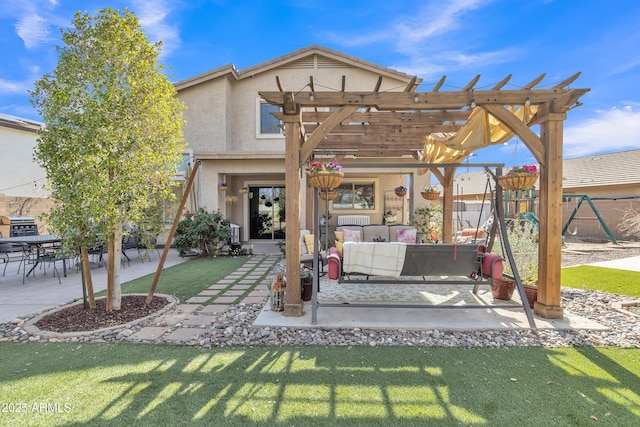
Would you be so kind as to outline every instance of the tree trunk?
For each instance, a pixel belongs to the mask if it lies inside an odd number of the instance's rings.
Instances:
[[[85,284],[87,291],[88,304],[91,309],[96,309],[96,306],[92,281],[91,271],[88,254],[87,246],[82,246],[80,250],[80,254],[82,266],[82,270],[85,278]]]
[[[120,274],[120,266],[122,242],[122,234],[121,227],[116,227],[116,232],[112,235],[108,241],[107,275],[107,311],[117,310],[121,310],[121,297]]]
[[[113,284],[112,305],[114,310],[121,310],[121,295],[122,297],[120,276],[122,243],[122,228],[120,223],[116,224],[116,229],[113,240],[114,251],[113,269]]]

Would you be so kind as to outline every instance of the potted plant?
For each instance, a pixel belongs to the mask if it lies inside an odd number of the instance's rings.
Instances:
[[[499,177],[499,183],[502,188],[510,190],[521,190],[533,187],[537,180],[539,175],[537,167],[534,165],[524,165],[520,166],[516,166],[509,170],[507,174]]]
[[[335,162],[332,161],[325,163],[315,161],[311,163],[308,169],[309,182],[315,187],[322,189],[332,189],[338,187],[342,181],[344,175],[342,171],[342,166]]]
[[[239,200],[239,196],[235,194],[230,194],[226,196],[226,202],[231,204],[235,204]]]
[[[312,298],[312,293],[313,279],[312,270],[308,269],[308,268],[301,265],[300,273],[301,287],[301,299],[304,301],[310,301]]]
[[[228,186],[226,182],[223,182],[219,184],[218,187],[220,191],[225,192],[228,190]]]
[[[440,191],[437,186],[433,185],[425,185],[422,192],[421,193],[422,197],[427,200],[435,200],[439,198],[440,196]]]
[[[240,193],[243,194],[247,194],[249,192],[249,188],[247,187],[241,187],[239,190]]]
[[[406,195],[407,191],[407,187],[401,185],[396,187],[395,187],[394,191],[397,196],[399,197],[403,197]]]
[[[507,236],[513,257],[515,262],[515,266],[525,289],[526,296],[532,309],[537,298],[538,278],[538,250],[537,233],[532,223],[516,221],[515,223],[511,224],[507,230]],[[504,268],[505,273],[508,278],[513,278],[513,271],[507,262]],[[503,245],[499,245],[499,251],[501,256],[507,260],[506,254],[504,254]]]

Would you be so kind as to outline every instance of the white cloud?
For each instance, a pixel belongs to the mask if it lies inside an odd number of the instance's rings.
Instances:
[[[0,78],[0,94],[25,94],[29,90],[33,89],[33,83],[38,77],[40,72],[40,68],[36,66],[31,67],[29,76],[25,80],[16,81]]]
[[[614,152],[631,149],[640,149],[640,111],[630,106],[626,106],[621,109],[617,107],[607,111],[597,111],[595,117],[565,127],[564,136],[564,157],[571,158],[601,153]]]
[[[149,38],[154,41],[163,41],[162,56],[167,56],[173,51],[179,47],[180,43],[179,29],[176,25],[171,25],[166,21],[171,9],[165,0],[138,0],[134,2],[135,6],[134,10],[139,20],[140,24]]]
[[[16,23],[15,27],[17,33],[24,43],[27,49],[31,49],[37,47],[39,44],[47,41],[49,37],[49,29],[46,20],[37,14],[31,14],[23,17]]]

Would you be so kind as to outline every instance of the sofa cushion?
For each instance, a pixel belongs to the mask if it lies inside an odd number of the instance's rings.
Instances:
[[[309,253],[313,253],[314,251],[314,234],[306,234],[303,236],[306,247],[307,252]]]
[[[390,241],[393,242],[398,242],[397,235],[398,237],[398,231],[401,230],[416,230],[415,226],[400,224],[396,224],[394,225],[390,225],[389,228],[389,233]]]
[[[300,233],[300,255],[306,255],[311,253],[307,250],[307,246],[305,242],[304,236],[310,234],[310,230],[301,230]]]
[[[415,229],[401,229],[396,231],[396,241],[400,243],[416,243],[416,238],[417,230]]]
[[[344,236],[344,241],[347,242],[362,242],[362,238],[361,234],[359,230],[345,229],[343,230]]]
[[[389,230],[389,226],[385,225],[367,225],[362,227],[362,241],[367,242],[390,242]]]

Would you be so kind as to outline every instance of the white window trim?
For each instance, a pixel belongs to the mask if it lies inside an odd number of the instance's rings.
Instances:
[[[343,179],[343,183],[347,183],[351,184],[356,183],[374,182],[374,205],[373,209],[334,209],[333,205],[333,201],[331,201],[331,211],[336,214],[346,214],[369,213],[374,213],[378,212],[378,208],[380,201],[380,189],[379,178],[351,178],[347,179]]]
[[[261,133],[261,104],[269,104],[260,98],[256,98],[256,139],[284,139],[285,138],[283,129],[280,134],[265,134]]]

